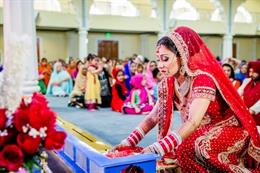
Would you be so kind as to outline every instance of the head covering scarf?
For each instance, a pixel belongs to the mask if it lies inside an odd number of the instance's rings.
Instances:
[[[249,77],[249,72],[252,67],[253,71],[254,72],[260,74],[260,61],[250,61],[248,64],[248,75]]]
[[[46,87],[47,87],[51,76],[52,70],[50,64],[45,64],[44,66],[41,62],[38,68],[39,73],[44,75],[44,76],[43,80]]]
[[[124,68],[124,72],[126,76],[128,76],[125,81],[127,89],[130,90],[131,90],[130,82],[132,75],[131,74],[130,67],[132,63],[135,63],[132,61],[127,61],[129,62],[125,64]]]
[[[150,68],[150,64],[149,62],[146,69],[146,73],[145,73],[147,81],[147,88],[150,90],[152,90],[156,84],[156,81],[153,76],[152,71]]]
[[[247,62],[246,61],[242,61],[239,66],[238,69],[239,67],[239,72],[235,73],[235,79],[239,80],[242,84],[244,80],[245,78],[246,80],[247,74],[248,73],[242,73],[241,68],[245,65],[247,65]]]
[[[69,95],[73,88],[73,84],[70,76],[67,71],[62,68],[60,72],[57,72],[57,68],[58,66],[62,66],[61,62],[57,62],[54,64],[54,68],[52,73],[51,76],[47,90],[47,95],[51,95],[53,94],[52,91],[53,85],[51,85],[55,82],[58,82],[67,78],[69,78],[69,80],[62,83],[61,86],[61,87],[66,89],[65,92]]]
[[[114,68],[112,71],[112,75],[116,82],[115,83],[121,86],[122,90],[123,93],[126,94],[128,93],[128,90],[125,84],[125,81],[122,81],[122,82],[117,79],[117,76],[120,71],[124,73],[124,71],[123,70],[118,68]]]
[[[82,72],[84,68],[83,64],[82,66],[79,67],[79,71],[76,77],[75,81],[75,85],[73,89],[73,91],[80,92],[82,92],[82,89],[86,87],[86,74],[85,77],[82,73]]]
[[[140,94],[139,96],[140,100],[139,105],[140,105],[147,102],[148,98],[148,95],[146,90],[142,83],[142,82],[144,78],[143,74],[136,74],[136,75],[132,77],[130,83],[132,87],[131,91],[128,98],[127,97],[126,102],[131,102],[131,99],[133,95],[133,92],[137,91],[135,90],[140,90]]]
[[[142,82],[144,78],[143,74],[137,74],[133,77],[132,78],[130,82],[131,85],[133,89],[139,89],[144,88],[144,85],[143,87]]]
[[[210,77],[214,82],[218,90],[223,98],[233,111],[241,123],[243,127],[247,130],[250,135],[254,145],[255,146],[260,147],[260,140],[256,125],[253,118],[238,93],[234,88],[219,64],[216,60],[213,55],[197,33],[191,29],[187,27],[178,27],[175,31],[171,32],[168,36],[175,44],[180,54],[181,58],[181,62],[186,74],[189,76],[196,76],[200,74],[204,74]],[[164,110],[159,110],[158,114],[164,119],[163,123],[159,121],[159,136],[161,135],[163,138],[168,133],[171,120],[172,116],[172,102],[167,101],[172,100],[173,96],[173,77],[171,77],[163,80],[160,85],[160,99],[159,104],[166,105],[166,107],[159,107]],[[161,125],[164,128],[160,128]]]

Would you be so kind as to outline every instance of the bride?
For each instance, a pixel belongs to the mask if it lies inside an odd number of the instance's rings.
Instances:
[[[158,60],[158,68],[165,76],[159,87],[159,99],[153,110],[137,127],[131,134],[118,145],[113,148],[115,149],[121,146],[136,146],[140,141],[154,126],[158,124],[158,141],[143,149],[143,153],[155,153],[161,155],[163,161],[171,159],[177,163],[183,172],[255,172],[260,171],[260,140],[254,120],[237,92],[208,48],[197,33],[191,29],[186,27],[179,27],[168,35],[161,38],[157,43],[156,53]],[[174,106],[180,111],[183,122],[182,126],[176,131],[172,131],[172,123]],[[167,172],[171,172],[171,170],[163,169]]]

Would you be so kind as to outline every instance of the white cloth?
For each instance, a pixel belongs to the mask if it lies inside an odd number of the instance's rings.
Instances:
[[[243,82],[241,86],[239,87],[237,91],[238,91],[239,95],[242,96],[244,92],[244,90],[247,85],[251,80],[251,78],[246,78]]]

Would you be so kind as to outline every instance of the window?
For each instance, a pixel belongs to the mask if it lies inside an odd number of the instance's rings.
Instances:
[[[222,21],[223,20],[221,14],[221,10],[222,9],[218,8],[216,9],[215,9],[211,15],[211,19],[209,20],[214,21]]]
[[[248,12],[241,4],[237,9],[234,20],[234,22],[241,23],[252,23],[252,17],[250,13],[251,12]]]
[[[117,15],[122,16],[135,17],[139,15],[139,13],[137,9],[132,3],[127,0],[94,0],[94,1],[90,8],[90,14],[95,15]]]
[[[39,10],[50,11],[54,11],[61,12],[61,6],[59,1],[57,0],[34,0],[34,9]]]
[[[185,0],[176,0],[173,4],[173,6],[170,15],[170,19],[188,20],[199,20],[200,17],[199,14],[195,8],[189,3]]]
[[[157,18],[157,14],[156,9],[152,9],[151,12],[151,13],[150,17],[153,18]]]
[[[224,19],[224,9],[219,0],[210,0],[211,3],[213,3],[213,5],[215,8],[215,10],[213,11],[211,15],[211,19],[209,20],[214,21],[223,21]]]

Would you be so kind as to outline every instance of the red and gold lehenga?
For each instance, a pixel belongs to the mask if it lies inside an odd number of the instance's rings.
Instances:
[[[163,138],[171,133],[169,129],[171,123],[173,106],[176,106],[180,112],[184,122],[189,119],[189,106],[194,98],[208,98],[211,102],[201,123],[200,127],[195,130],[188,138],[184,139],[175,152],[178,164],[183,172],[260,172],[260,146],[259,135],[257,131],[255,122],[235,89],[223,72],[220,66],[217,62],[200,37],[192,30],[186,27],[180,27],[173,31],[169,36],[175,44],[180,53],[183,66],[187,75],[186,87],[178,87],[178,83],[171,79],[165,79],[161,84],[159,90],[159,106],[158,110],[159,122],[159,139]],[[169,104],[170,99],[174,101]]]
[[[189,28],[185,27],[180,27],[173,31],[168,36],[176,46],[180,54],[182,68],[184,69],[186,76],[185,82],[180,87],[177,81],[172,77],[166,78],[161,81],[159,85],[159,99],[152,112],[146,118],[121,144],[135,146],[143,137],[143,136],[158,123],[158,141],[148,147],[151,152],[158,153],[163,156],[163,161],[173,160],[177,163],[183,173],[190,172],[260,172],[260,140],[256,125],[246,106],[228,78],[225,75],[222,69],[198,34]],[[172,130],[172,123],[174,107],[178,109],[184,122],[190,121],[190,105],[195,98],[205,98],[211,101],[209,106],[198,128],[192,132],[190,136],[181,141],[180,136]],[[172,172],[171,167],[169,170],[166,165],[160,172]],[[184,124],[179,130],[184,129]]]

